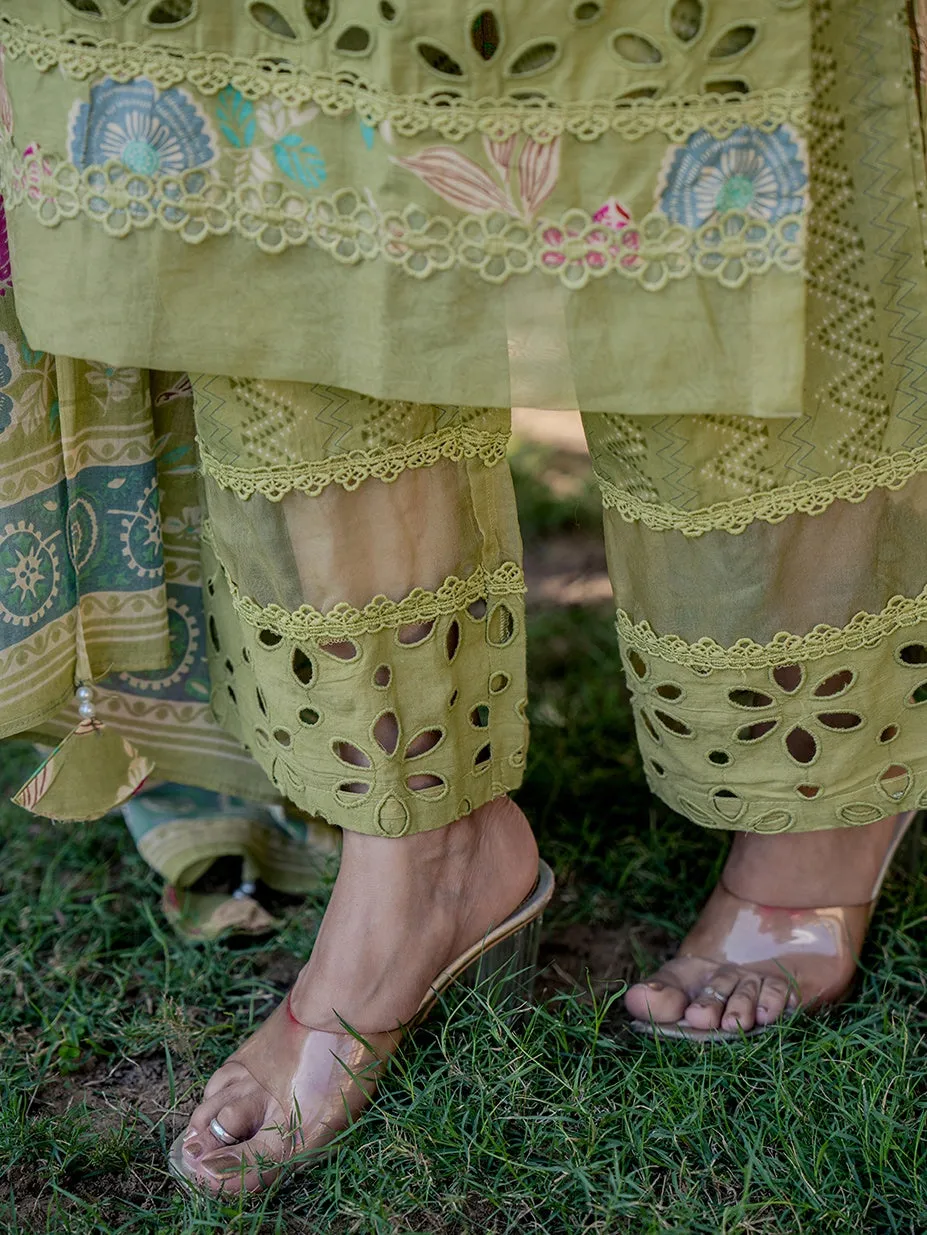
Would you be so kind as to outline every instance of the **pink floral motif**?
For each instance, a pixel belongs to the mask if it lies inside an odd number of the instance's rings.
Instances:
[[[543,231],[544,244],[550,246],[541,253],[541,263],[550,270],[561,270],[569,265],[570,281],[582,281],[591,273],[604,272],[616,261],[626,268],[633,268],[637,261],[636,253],[640,245],[640,237],[635,231],[628,235],[620,245],[615,243],[612,234],[622,232],[632,221],[631,215],[617,199],[613,198],[606,202],[593,214],[593,221],[600,226],[590,229],[584,227],[579,220],[572,227],[568,221],[564,227],[552,226]]]
[[[519,161],[519,170],[522,200],[528,217],[533,218],[553,191],[559,178],[560,166],[560,139],[544,144],[531,140],[525,143]]]
[[[55,170],[50,160],[41,156],[40,148],[35,144],[31,144],[23,150],[24,164],[24,169],[17,179],[17,187],[33,201],[40,201],[43,196],[43,181],[52,177]]]
[[[541,252],[541,263],[549,269],[560,269],[568,264],[577,267],[575,274],[580,275],[584,266],[592,272],[606,269],[610,264],[609,254],[617,251],[611,245],[610,237],[605,229],[596,229],[585,231],[580,227],[562,227],[552,226],[543,231],[543,242],[550,247]]]
[[[6,215],[2,197],[0,197],[0,297],[5,296],[6,292],[12,289],[12,269]]]
[[[595,213],[593,217],[596,222],[601,223],[615,231],[619,231],[626,227],[631,221],[631,215],[615,197],[607,201]]]
[[[423,150],[418,154],[399,159],[401,165],[412,172],[447,202],[466,212],[481,214],[497,211],[510,214],[516,211],[509,189],[501,187],[479,165],[456,149],[449,146],[435,146]]]
[[[616,232],[621,232],[633,222],[631,214],[627,210],[616,198],[610,198],[594,215],[594,220]],[[622,249],[626,255],[621,258],[621,265],[632,270],[636,264],[636,254],[640,247],[640,235],[635,231],[622,238],[622,246],[612,250],[612,255],[617,257]]]
[[[484,136],[483,142],[487,155],[500,174],[502,179],[507,183],[512,163],[516,141],[514,136],[502,142],[495,142]]]
[[[503,142],[483,141],[494,175],[452,146],[429,147],[415,155],[396,159],[396,163],[417,175],[424,183],[448,203],[466,212],[479,215],[503,213],[525,222],[531,223],[555,188],[560,173],[560,139],[544,144],[529,139],[525,142],[518,157],[516,185],[512,185],[516,138],[510,138]]]

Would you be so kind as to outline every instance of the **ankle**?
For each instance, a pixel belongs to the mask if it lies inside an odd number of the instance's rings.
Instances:
[[[311,957],[294,985],[291,1001],[295,1016],[304,1024],[337,1031],[339,1023],[333,1009],[361,1032],[373,1032],[407,1022],[414,1014],[431,980],[449,963],[507,917],[530,892],[538,872],[537,848],[528,821],[515,805],[503,797],[443,829],[406,838],[388,839],[356,834],[346,835],[341,868]]]
[[[505,871],[509,864],[506,858],[515,860],[516,867],[526,864],[536,867],[538,855],[536,843],[527,818],[509,797],[505,796],[491,801],[446,827],[397,839],[378,838],[356,833],[345,833],[342,854],[342,869],[350,873],[375,870],[384,883],[410,875],[419,883],[424,882],[450,896],[466,893],[467,876],[474,872],[485,879],[487,862]]]
[[[796,909],[867,903],[871,899],[875,882],[895,831],[896,815],[862,827],[838,828],[807,833],[773,836],[737,834],[725,867],[723,878],[725,886],[736,895],[768,905]]]

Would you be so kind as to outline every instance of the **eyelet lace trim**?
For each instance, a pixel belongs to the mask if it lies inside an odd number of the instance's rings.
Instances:
[[[526,591],[523,571],[517,563],[509,562],[490,572],[481,567],[465,578],[450,577],[435,591],[416,589],[398,603],[383,596],[376,597],[360,610],[343,602],[324,614],[307,604],[293,612],[276,605],[262,606],[251,598],[243,595],[222,567],[234,606],[240,618],[255,629],[271,631],[286,639],[297,642],[316,641],[326,642],[355,638],[412,623],[421,623],[458,612],[480,599],[524,595]],[[204,520],[201,536],[222,564],[210,524]]]
[[[901,629],[927,621],[927,587],[916,598],[894,597],[880,613],[859,612],[842,628],[820,625],[804,636],[781,631],[765,646],[744,638],[727,649],[708,637],[691,644],[677,636],[658,636],[646,621],[635,624],[627,612],[618,609],[616,624],[618,633],[626,646],[702,673],[718,669],[766,669],[853,651],[860,648],[874,646]]]
[[[658,531],[675,530],[693,539],[715,529],[737,535],[742,533],[756,520],[777,524],[797,513],[820,515],[837,500],[860,503],[876,488],[899,490],[915,475],[927,471],[927,446],[911,451],[900,451],[829,476],[818,477],[688,512],[669,505],[647,502],[596,473],[605,508],[614,510],[628,523],[639,522],[650,529]]]
[[[330,485],[335,484],[348,491],[354,491],[367,479],[374,478],[391,484],[406,470],[429,467],[443,460],[458,461],[477,458],[489,468],[504,460],[510,434],[501,432],[494,433],[462,426],[448,432],[435,433],[412,442],[370,450],[357,450],[320,461],[256,469],[222,464],[200,443],[200,454],[203,471],[222,487],[245,501],[257,493],[276,503],[294,490],[316,498]]]
[[[748,94],[697,94],[661,99],[601,99],[564,103],[545,98],[520,99],[515,97],[468,99],[443,90],[424,95],[397,95],[349,70],[330,72],[309,71],[292,62],[282,64],[271,58],[237,57],[218,52],[193,52],[171,47],[122,43],[81,32],[53,33],[0,14],[0,38],[12,58],[28,57],[39,71],[58,68],[69,78],[82,81],[103,73],[123,83],[143,76],[163,90],[185,82],[207,95],[215,95],[230,84],[251,100],[274,96],[290,106],[316,104],[326,116],[339,117],[356,112],[363,121],[373,126],[388,121],[399,136],[412,137],[430,131],[457,142],[476,132],[501,142],[521,132],[544,144],[566,133],[582,141],[594,141],[611,131],[633,141],[653,132],[663,132],[672,142],[682,142],[701,128],[722,139],[744,124],[770,133],[784,123],[807,129],[811,91],[779,88]]]
[[[344,188],[329,196],[305,197],[279,181],[233,187],[201,169],[154,177],[140,175],[116,160],[79,170],[73,163],[54,160],[44,153],[23,156],[8,143],[0,154],[6,208],[28,205],[47,228],[82,215],[116,239],[158,225],[192,246],[234,232],[270,255],[311,243],[345,266],[381,258],[413,278],[424,279],[440,271],[464,269],[495,285],[538,270],[576,291],[595,278],[617,273],[649,291],[660,291],[672,281],[698,274],[733,290],[774,268],[791,273],[803,269],[805,224],[803,214],[789,214],[773,224],[739,211],[728,212],[694,230],[655,212],[617,232],[604,227],[583,210],[569,209],[556,221],[545,218],[529,225],[502,213],[464,214],[457,222],[411,204],[401,211],[382,211],[356,191]]]

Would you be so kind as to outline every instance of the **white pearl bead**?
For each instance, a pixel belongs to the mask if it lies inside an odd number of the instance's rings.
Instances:
[[[76,692],[76,696],[79,702],[86,702],[93,699],[93,692],[91,688],[87,686],[80,686]]]
[[[97,714],[93,703],[88,701],[89,702],[81,702],[78,708],[79,715],[83,718],[92,718]]]

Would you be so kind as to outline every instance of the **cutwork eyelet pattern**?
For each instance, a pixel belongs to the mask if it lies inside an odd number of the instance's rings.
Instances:
[[[499,142],[521,133],[544,143],[564,134],[589,143],[611,132],[633,141],[656,131],[679,143],[701,128],[722,138],[744,124],[770,132],[784,123],[802,128],[807,124],[810,90],[778,87],[743,93],[739,81],[712,80],[699,92],[666,93],[666,82],[636,83],[616,97],[561,102],[532,79],[531,90],[502,97],[471,98],[450,87],[466,74],[434,72],[446,84],[423,93],[399,94],[359,71],[355,66],[319,71],[273,55],[238,56],[218,51],[201,52],[176,45],[117,41],[86,30],[57,33],[0,13],[0,39],[12,59],[27,58],[41,72],[56,68],[72,80],[85,81],[102,74],[124,83],[143,76],[164,90],[185,82],[205,95],[216,95],[230,84],[248,99],[275,98],[289,106],[315,105],[330,118],[355,114],[370,127],[388,123],[399,136],[411,138],[431,131],[456,143],[476,132]],[[665,77],[666,63],[657,66],[657,78]],[[419,54],[426,67],[435,58]],[[514,74],[513,90],[521,75]]]
[[[393,837],[443,826],[520,784],[526,749],[523,588],[517,583],[515,566],[503,576],[480,572],[465,580],[449,580],[435,593],[418,592],[395,606],[378,600],[350,617],[346,609],[308,621],[306,610],[281,621],[281,612],[245,607],[207,541],[205,557],[210,612],[208,648],[213,708],[220,722],[246,746],[280,791],[303,809],[353,831]]]
[[[653,791],[675,809],[703,826],[765,833],[865,825],[904,809],[927,806],[927,755],[912,711],[927,704],[927,595],[909,603],[912,629],[901,631],[896,625],[899,605],[869,624],[870,642],[860,642],[862,622],[831,633],[831,638],[782,636],[767,649],[767,655],[745,664],[742,645],[708,669],[694,647],[686,661],[664,657],[669,647],[642,636],[641,628],[623,624],[622,652],[646,774]]]

